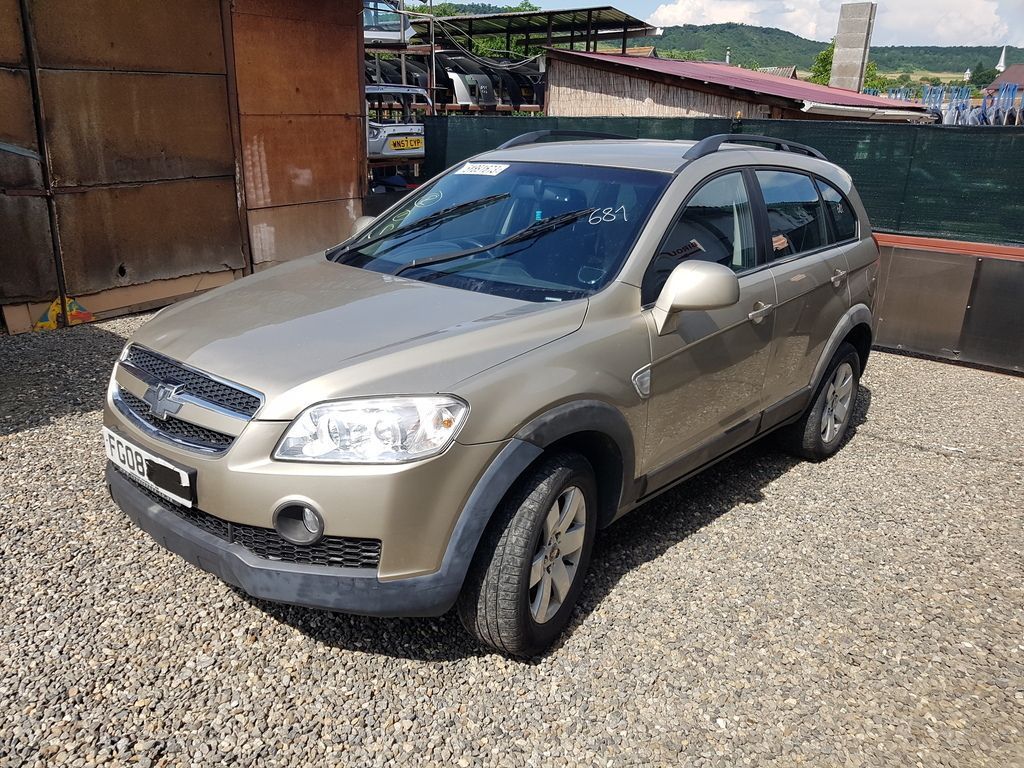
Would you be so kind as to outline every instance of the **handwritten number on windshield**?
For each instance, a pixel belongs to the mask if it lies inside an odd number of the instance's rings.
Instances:
[[[596,210],[590,216],[588,220],[591,225],[595,225],[614,222],[621,218],[624,222],[628,222],[628,216],[625,206],[620,206],[616,208],[609,207]]]

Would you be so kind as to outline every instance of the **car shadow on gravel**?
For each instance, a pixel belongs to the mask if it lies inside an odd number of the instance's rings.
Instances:
[[[657,559],[672,547],[720,517],[742,505],[761,502],[764,488],[800,462],[778,450],[769,436],[635,510],[599,535],[581,598],[565,635],[546,655],[557,654],[559,649],[612,591],[623,577],[646,563]],[[426,661],[450,661],[492,653],[474,642],[462,628],[454,611],[438,618],[385,619],[345,615],[258,600],[238,591],[240,596],[275,619],[289,625],[318,642],[352,651]],[[856,436],[857,428],[865,422],[871,401],[871,391],[862,385],[851,419],[851,426],[843,444]],[[538,664],[543,656],[520,662]]]
[[[45,425],[58,418],[97,410],[102,407],[104,395],[112,368],[126,340],[120,336],[92,325],[80,325],[72,328],[0,337],[0,437]]]

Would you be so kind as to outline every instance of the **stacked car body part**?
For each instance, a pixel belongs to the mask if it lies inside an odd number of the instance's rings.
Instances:
[[[504,106],[518,109],[525,105],[543,107],[545,78],[536,60],[519,60],[508,57],[494,58],[468,54],[459,50],[445,50],[435,52],[435,101],[438,105],[447,104],[488,109]],[[427,89],[431,57],[427,55],[405,55],[405,77],[403,83],[401,59],[397,58],[368,57],[366,63],[367,83],[377,85],[411,85]]]

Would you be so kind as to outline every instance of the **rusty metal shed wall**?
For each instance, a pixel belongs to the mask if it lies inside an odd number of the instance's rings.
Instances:
[[[58,289],[56,270],[51,247],[51,234],[45,197],[37,196],[11,196],[0,193],[0,298],[12,301],[24,301],[56,296]]]
[[[43,196],[43,176],[38,151],[37,132],[33,109],[32,90],[23,30],[20,0],[0,0],[0,300],[24,300],[55,296],[59,288],[53,256],[49,218],[46,200]]]
[[[361,2],[354,0],[235,0],[232,15],[233,41],[249,235],[256,269],[335,244],[349,232],[353,221],[360,213],[366,175]]]
[[[128,71],[225,74],[220,4],[219,0],[79,0],[60,2],[49,0],[31,0],[30,7],[41,66],[47,68],[72,69],[104,69]]]
[[[18,1],[0,0],[0,56],[16,58],[19,50],[7,32],[15,24],[24,44],[25,69],[0,69],[0,97],[17,107],[0,116],[0,134],[28,152],[0,152],[0,187],[35,196],[35,202],[9,201],[0,209],[0,226],[17,235],[0,241],[0,303],[53,300],[59,293],[54,275],[65,278],[67,294],[74,296],[166,278],[246,268],[248,260],[244,251],[235,175],[237,166],[232,136],[221,0],[179,0],[173,4],[138,0],[77,0],[73,3],[27,0],[29,14],[22,25]],[[36,118],[41,114],[44,144],[38,147]],[[31,74],[36,74],[38,100],[33,100]],[[34,150],[42,153],[46,166],[32,160]],[[47,214],[46,198],[53,198],[52,212]]]
[[[225,78],[221,76],[54,70],[40,72],[41,89],[47,102],[61,106],[59,110],[47,110],[46,137],[50,151],[54,182],[62,187],[214,176],[231,177],[234,169]]]
[[[118,187],[99,187],[79,192],[60,195],[57,202],[68,294],[75,295],[97,292],[109,288],[192,274],[240,268],[237,212],[235,204],[233,179],[213,178],[197,180],[192,179]]]
[[[21,17],[20,0],[0,0],[0,65],[24,66],[26,64],[24,42]]]

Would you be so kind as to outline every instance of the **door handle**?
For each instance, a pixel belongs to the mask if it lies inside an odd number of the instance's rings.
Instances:
[[[834,287],[840,287],[847,277],[848,272],[844,270],[836,269],[831,279],[831,281]]]
[[[748,319],[757,324],[761,323],[774,309],[774,305],[758,301],[754,306],[753,310],[748,315]]]

